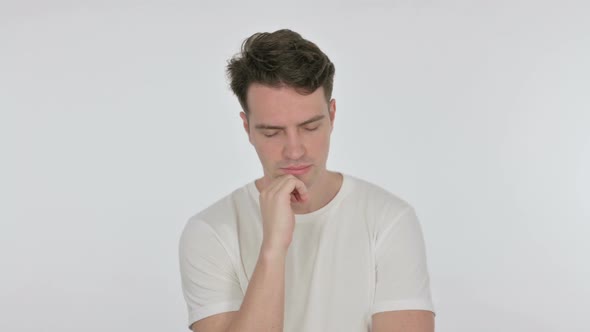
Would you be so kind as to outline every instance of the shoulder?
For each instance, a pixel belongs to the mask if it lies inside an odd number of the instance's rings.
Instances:
[[[379,234],[387,231],[404,216],[411,216],[415,213],[412,205],[404,199],[381,186],[354,176],[346,175],[348,183],[348,194],[346,198],[347,202],[342,205],[350,209],[349,213],[355,213],[361,217],[367,224],[369,231],[377,238]]]
[[[249,185],[244,185],[214,202],[190,217],[186,223],[182,233],[182,237],[189,237],[198,236],[198,234],[209,234],[213,233],[224,237],[234,232],[235,227],[239,212],[246,205],[250,204],[247,187]]]
[[[412,206],[404,199],[379,185],[357,177],[349,175],[345,175],[349,184],[349,194],[353,200],[361,202],[368,208],[381,210],[398,211],[404,211]]]
[[[192,223],[201,221],[209,224],[213,227],[221,223],[225,223],[235,217],[242,206],[246,205],[251,203],[248,191],[249,183],[238,188],[209,205],[189,218],[188,223]]]

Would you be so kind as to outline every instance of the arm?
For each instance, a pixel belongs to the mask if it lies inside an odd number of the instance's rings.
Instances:
[[[282,331],[284,318],[284,301],[285,255],[265,249],[261,249],[260,255],[241,306],[239,311],[228,312],[208,317],[192,324],[192,330],[196,332],[229,332],[238,331],[242,332],[255,331]]]
[[[402,310],[398,311],[389,311],[377,313],[372,316],[372,332],[434,332],[434,316],[432,312],[424,310]]]
[[[285,273],[285,264],[287,252],[292,239],[295,222],[295,218],[291,206],[291,202],[299,202],[307,200],[307,190],[302,182],[290,174],[277,179],[261,192],[260,200],[263,223],[263,241],[256,266],[253,273],[239,310],[210,316],[195,322],[191,328],[196,332],[242,332],[257,331],[282,332],[284,323]],[[292,194],[296,188],[298,195]]]
[[[407,207],[403,212],[391,212],[385,219],[384,227],[380,233],[380,238],[376,251],[376,289],[372,320],[373,332],[434,332],[434,309],[431,298],[424,240],[418,219],[413,208]]]

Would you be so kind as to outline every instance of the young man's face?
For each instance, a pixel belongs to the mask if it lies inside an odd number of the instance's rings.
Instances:
[[[310,95],[301,95],[290,87],[270,87],[259,84],[253,84],[248,88],[247,99],[249,114],[248,119],[243,111],[241,115],[250,141],[255,148],[263,167],[265,186],[274,178],[286,174],[292,174],[301,180],[310,188],[325,175],[331,135],[335,113],[335,100],[333,99],[327,104],[322,86]]]

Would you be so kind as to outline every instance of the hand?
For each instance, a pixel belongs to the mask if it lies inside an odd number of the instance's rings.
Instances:
[[[274,179],[260,194],[260,205],[263,222],[263,250],[275,253],[286,254],[289,246],[292,240],[295,224],[295,216],[290,203],[303,202],[308,199],[308,192],[304,183],[293,175],[287,174]]]

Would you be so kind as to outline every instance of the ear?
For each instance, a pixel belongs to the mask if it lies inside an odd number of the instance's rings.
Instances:
[[[329,115],[331,126],[331,130],[333,130],[334,123],[335,119],[336,107],[336,100],[334,99],[332,99],[329,104]]]
[[[250,143],[252,143],[251,139],[250,134],[249,124],[248,117],[244,111],[240,112],[240,116],[243,122],[243,126],[249,138]]]

